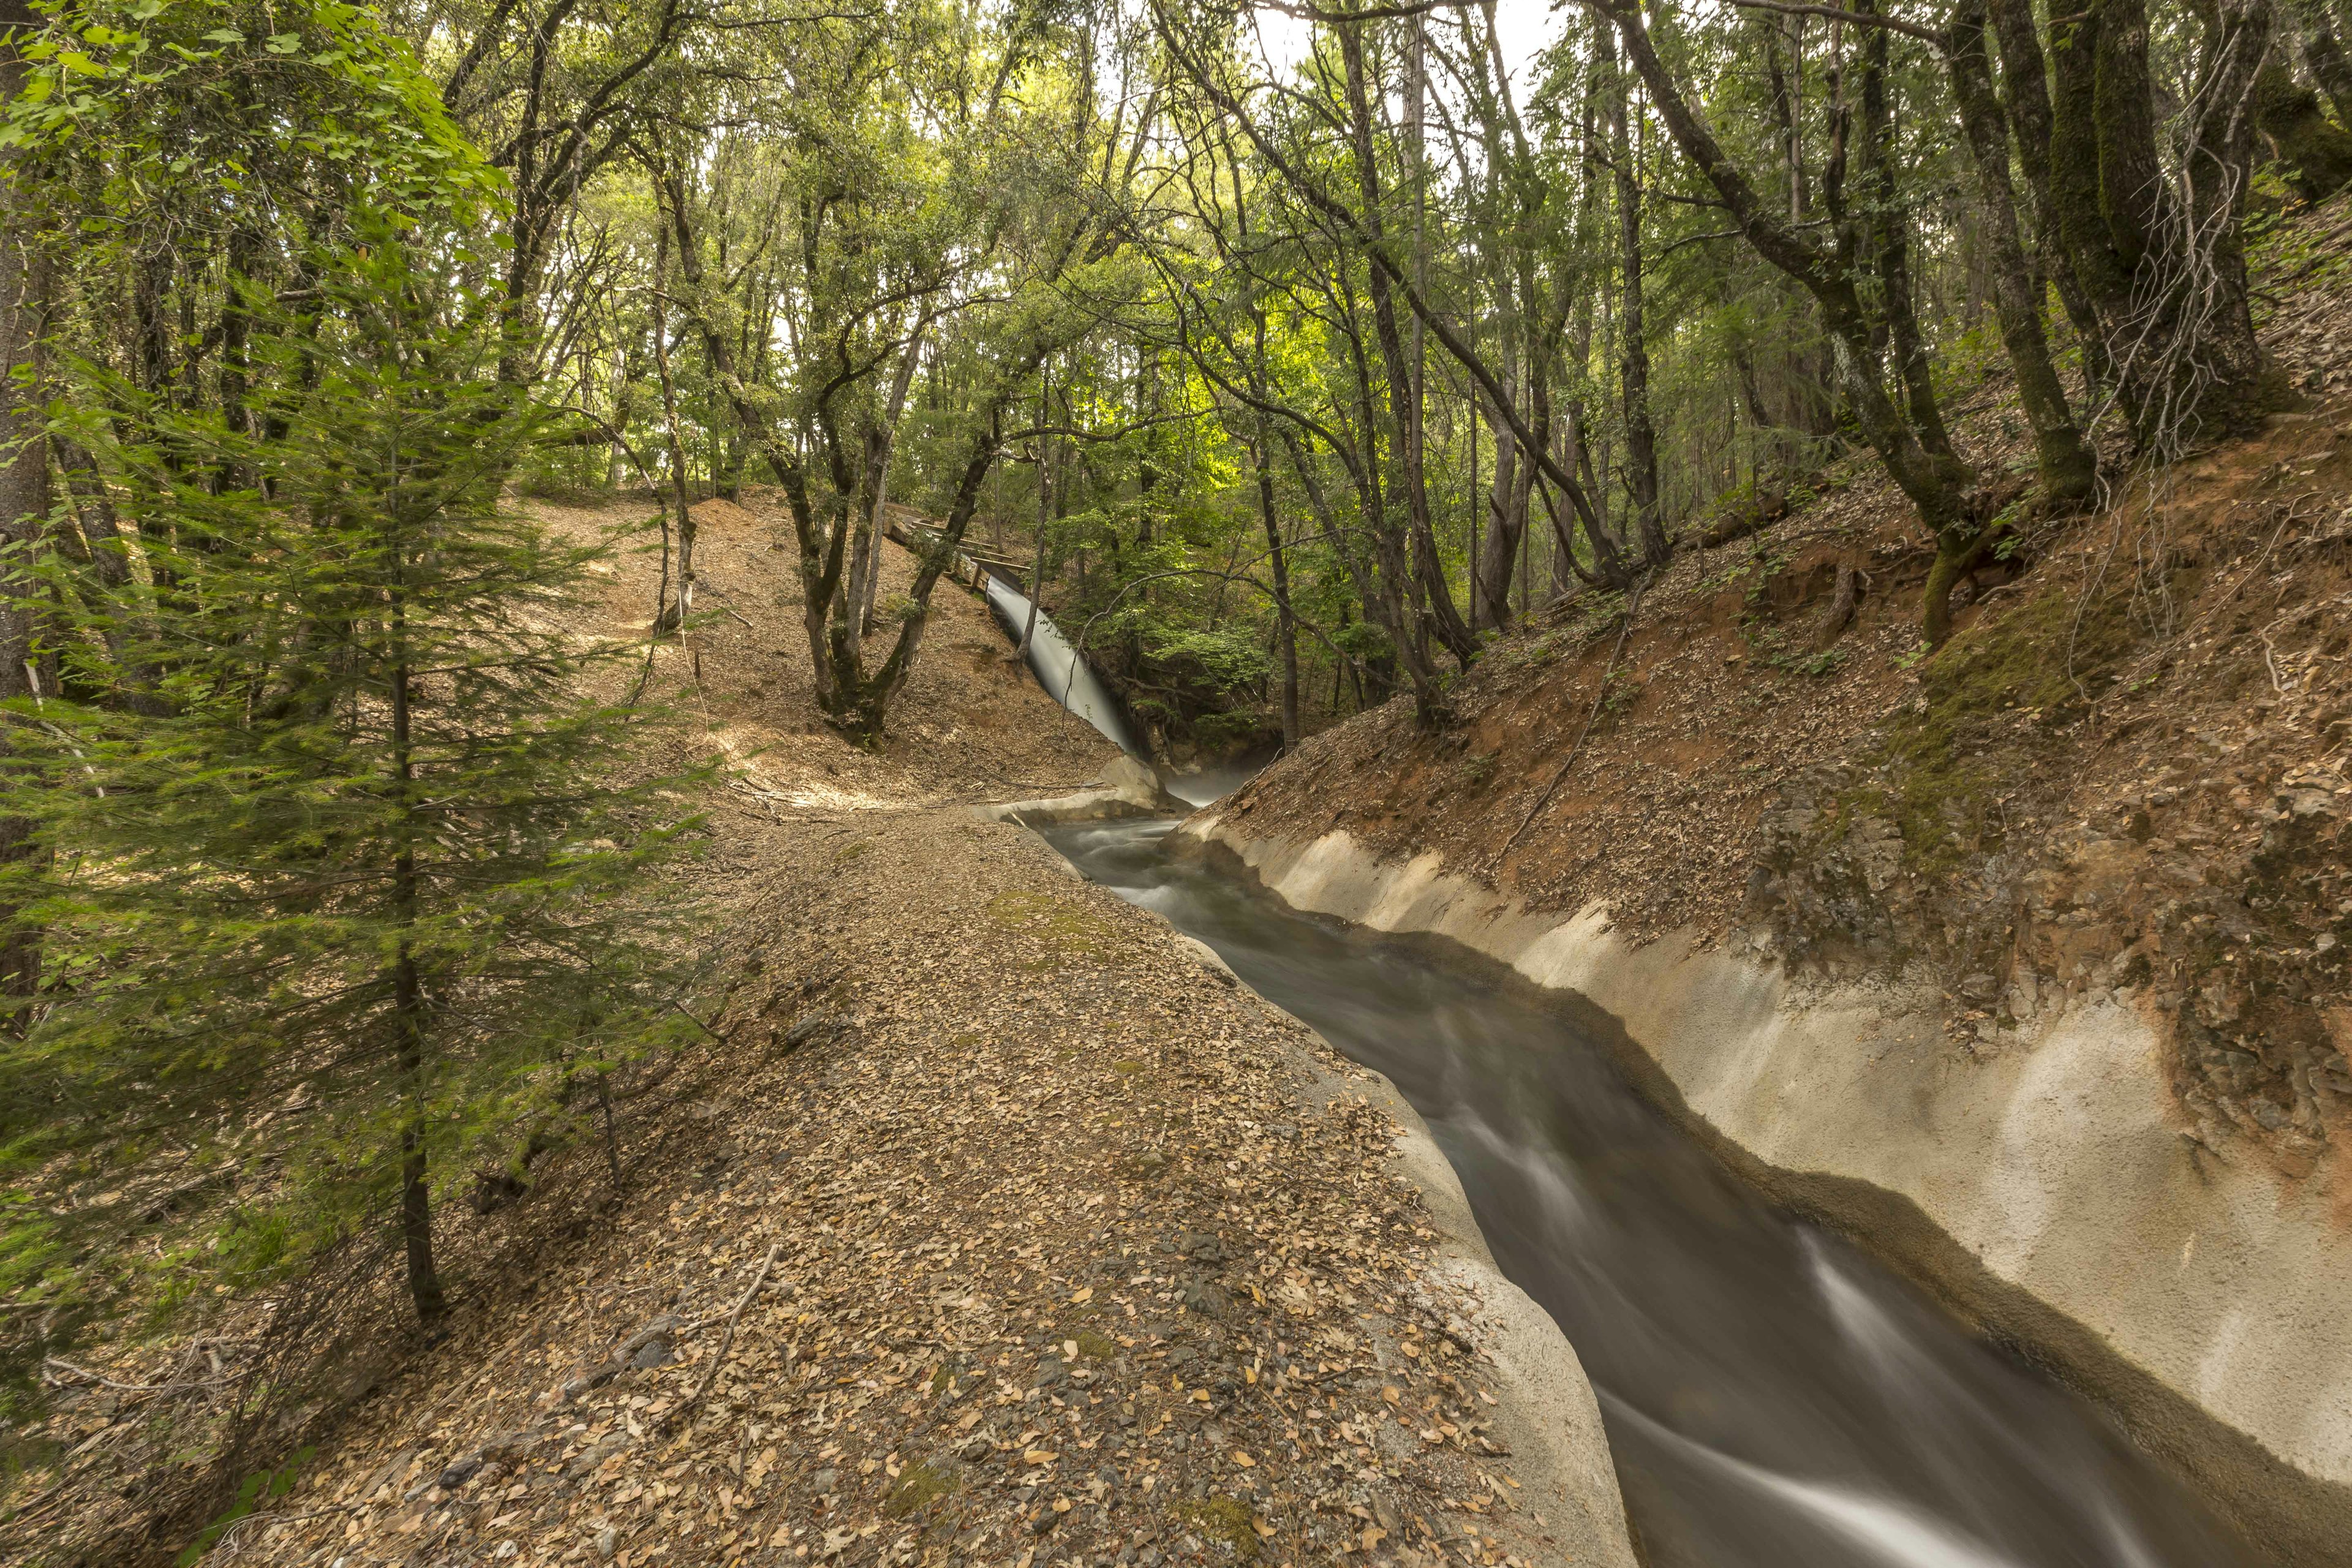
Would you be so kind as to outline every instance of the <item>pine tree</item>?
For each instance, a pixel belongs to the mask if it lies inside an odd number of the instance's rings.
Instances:
[[[194,1164],[281,1156],[272,1185],[240,1196],[247,1264],[292,1263],[322,1240],[385,1219],[397,1226],[415,1311],[429,1325],[447,1310],[433,1242],[434,1193],[468,1161],[562,1115],[574,1077],[661,1045],[684,1021],[675,910],[647,895],[646,876],[688,842],[676,778],[630,778],[625,759],[658,718],[624,705],[626,645],[577,635],[590,570],[618,541],[567,542],[499,499],[502,480],[549,431],[549,416],[498,373],[497,306],[448,282],[449,236],[429,245],[385,222],[318,264],[319,291],[294,318],[261,300],[247,415],[185,412],[89,364],[61,427],[108,482],[121,530],[90,530],[50,559],[51,643],[65,689],[13,705],[22,745],[0,804],[34,818],[55,858],[44,868],[16,867],[0,900],[44,929],[47,973],[0,1067],[5,1137],[19,1158],[60,1150],[135,1165],[163,1138],[192,1144]]]

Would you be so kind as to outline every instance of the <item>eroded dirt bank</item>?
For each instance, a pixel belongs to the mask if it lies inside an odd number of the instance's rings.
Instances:
[[[977,605],[942,587],[923,667],[880,757],[852,752],[813,721],[775,522],[756,503],[703,509],[703,592],[723,612],[656,671],[730,763],[709,795],[714,845],[691,889],[720,900],[730,982],[709,1040],[626,1110],[618,1198],[601,1149],[577,1146],[541,1161],[521,1199],[481,1216],[448,1209],[457,1314],[446,1342],[405,1345],[396,1327],[289,1495],[234,1527],[215,1553],[283,1564],[644,1563],[1612,1563],[1633,1562],[1591,1394],[1556,1330],[1488,1268],[1444,1165],[1384,1087],[1241,988],[1157,920],[1079,880],[1025,829],[976,818],[971,805],[1066,792],[1103,777],[1116,756],[1025,680]],[[615,576],[610,614],[644,618],[654,563],[632,560]],[[105,1436],[118,1413],[89,1399],[57,1417],[60,1437]],[[107,1364],[131,1375],[151,1350]]]

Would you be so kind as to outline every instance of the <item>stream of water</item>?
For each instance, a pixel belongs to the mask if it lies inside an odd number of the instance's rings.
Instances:
[[[1780,1213],[1635,1094],[1607,1052],[1530,988],[1497,984],[1473,956],[1304,914],[1194,854],[1171,853],[1168,820],[1056,826],[1045,834],[1083,873],[1213,946],[1251,986],[1316,1028],[1341,1052],[1386,1074],[1420,1112],[1458,1173],[1498,1265],[1559,1321],[1597,1389],[1630,1516],[1654,1568],[2248,1568],[2259,1560],[2167,1472],[2123,1439],[2096,1409],[1984,1342],[1840,1238]]]
[[[1143,755],[1118,701],[1049,617],[1040,613],[1033,616],[1030,599],[1004,582],[991,576],[984,586],[990,610],[1017,646],[1026,626],[1030,630],[1026,661],[1043,689],[1064,707],[1084,720],[1131,757]]]

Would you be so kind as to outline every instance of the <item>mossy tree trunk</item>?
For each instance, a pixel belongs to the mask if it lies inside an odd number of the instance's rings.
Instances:
[[[0,369],[8,374],[0,391],[0,546],[9,553],[12,580],[0,594],[0,700],[37,697],[39,599],[37,581],[26,570],[41,539],[50,500],[38,362],[47,269],[42,251],[44,225],[30,184],[0,163],[0,192],[5,192],[5,210],[0,210]],[[0,908],[0,1030],[22,1033],[40,982],[41,934],[21,908]],[[13,101],[25,88],[26,72],[20,45],[38,37],[43,19],[23,0],[0,0],[0,26],[13,42],[0,47],[0,97]],[[45,853],[30,820],[0,816],[0,865],[38,864]]]
[[[2147,17],[2141,0],[2095,0],[2085,9],[2053,22],[2050,54],[2055,84],[2050,159],[2053,202],[2069,259],[2096,316],[2125,414],[2142,449],[2171,454],[2201,436],[2240,426],[2261,406],[2263,359],[2253,334],[2240,227],[2252,167],[2254,116],[2251,98],[2269,38],[2268,0],[2223,0],[2206,12],[2179,187],[2168,180],[2157,151],[2156,86],[2149,68]]]
[[[2282,160],[2292,169],[2294,186],[2306,202],[2316,205],[2352,181],[2352,135],[2331,122],[2321,110],[2317,92],[2297,81],[2277,50],[2270,52],[2256,78],[2255,103],[2260,129]]]
[[[2300,36],[2302,58],[2312,77],[2329,100],[2339,124],[2352,129],[2352,63],[2337,37],[2335,21],[2326,0],[2284,0]]]
[[[1618,219],[1620,284],[1619,333],[1622,415],[1625,443],[1625,475],[1633,513],[1633,529],[1645,563],[1654,569],[1664,565],[1671,553],[1660,516],[1655,430],[1651,411],[1649,389],[1651,364],[1647,343],[1643,254],[1643,194],[1629,123],[1627,86],[1608,32],[1603,28],[1596,41],[1596,68],[1605,75],[1611,157]]]
[[[2042,310],[2042,291],[2032,273],[2019,228],[2009,172],[2009,131],[1993,89],[1987,45],[1988,19],[1985,0],[1962,0],[1948,28],[1946,59],[1971,153],[1990,260],[1996,317],[2017,378],[2020,398],[2033,433],[2042,492],[2046,504],[2064,508],[2079,506],[2091,498],[2096,483],[2096,462],[2070,408],[2050,354]]]
[[[2113,384],[2101,321],[2076,272],[2063,233],[2053,195],[2053,111],[2048,60],[2036,28],[2031,0],[1989,0],[1986,8],[1998,48],[2007,121],[2014,132],[2019,167],[2024,174],[2032,223],[2032,261],[2054,288],[2084,358],[2085,375],[2094,392]],[[2038,305],[2042,296],[2038,286],[2032,295]]]

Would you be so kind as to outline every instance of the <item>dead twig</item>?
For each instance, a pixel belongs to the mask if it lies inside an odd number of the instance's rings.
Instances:
[[[710,1038],[724,1043],[730,1038],[729,1033],[719,1030],[685,1007],[680,1002],[671,999],[670,1006],[687,1018]]]
[[[255,1525],[287,1525],[326,1517],[346,1515],[358,1511],[359,1505],[339,1505],[334,1507],[294,1514],[274,1514],[257,1510],[232,1521],[224,1528],[213,1544],[211,1558],[216,1563],[233,1562],[244,1550],[245,1541],[240,1532]]]
[[[158,1384],[134,1384],[117,1381],[54,1356],[44,1357],[43,1366],[70,1373],[111,1390],[145,1395],[194,1391],[216,1386],[226,1380],[228,1374],[225,1373],[207,1379]]]
[[[772,1243],[751,1282],[728,1315],[724,1333],[704,1373],[692,1393],[671,1415],[667,1425],[675,1427],[688,1422],[713,1384],[731,1348],[731,1343],[742,1312],[762,1286],[780,1251],[782,1242]]]
[[[1592,705],[1582,726],[1563,762],[1517,827],[1489,864],[1498,869],[1503,858],[1510,852],[1564,781],[1607,697],[1609,679],[1629,637],[1643,584],[1637,583],[1628,595],[1619,637],[1602,671]]]

